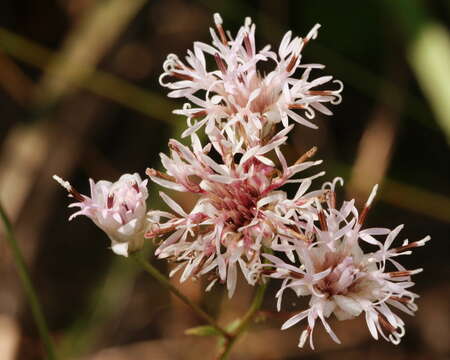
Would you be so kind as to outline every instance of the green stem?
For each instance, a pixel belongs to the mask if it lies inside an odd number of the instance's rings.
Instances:
[[[11,249],[18,271],[21,282],[26,296],[31,309],[32,315],[34,319],[40,336],[46,351],[48,360],[54,360],[57,358],[55,352],[53,342],[50,336],[48,328],[35,290],[32,284],[25,261],[14,235],[11,223],[6,213],[1,204],[0,205],[0,216],[5,228],[6,238]]]
[[[165,287],[182,301],[194,311],[198,316],[202,318],[206,321],[228,341],[232,338],[231,334],[220,326],[215,320],[187,297],[183,294],[174,286],[171,283],[166,277],[149,262],[142,258],[141,253],[137,253],[131,256],[152,276],[162,285]]]
[[[250,307],[247,311],[236,329],[233,331],[231,339],[226,342],[222,351],[218,358],[221,360],[226,360],[230,354],[233,347],[236,342],[245,331],[248,327],[250,323],[253,319],[255,315],[260,308],[268,285],[268,280],[264,283],[259,285]]]

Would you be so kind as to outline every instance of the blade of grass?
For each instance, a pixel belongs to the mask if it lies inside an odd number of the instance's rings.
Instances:
[[[35,322],[44,347],[46,351],[48,360],[55,360],[57,359],[52,339],[41,308],[36,292],[34,288],[23,256],[17,241],[14,235],[13,229],[8,217],[2,205],[0,203],[0,217],[4,225],[6,238],[12,252],[15,264],[16,264],[19,276]]]
[[[103,71],[96,70],[76,85],[95,94],[116,102],[136,111],[140,112],[157,120],[172,124],[177,122],[171,114],[172,109],[176,107],[175,103],[162,96],[143,89],[118,77]],[[36,67],[40,69],[45,69],[50,58],[57,56],[47,49],[8,30],[0,27],[0,49],[9,55],[28,64]]]
[[[53,103],[66,94],[75,86],[80,83],[92,73],[99,62],[103,57],[139,10],[144,6],[147,0],[104,0],[95,3],[87,10],[85,14],[66,38],[62,47],[57,56],[53,57],[46,68],[36,94],[38,104],[44,104]]]
[[[412,68],[423,91],[425,96],[428,100],[440,126],[445,133],[450,145],[450,103],[448,100],[448,85],[450,82],[450,37],[448,31],[437,21],[430,16],[425,5],[422,1],[414,0],[405,0],[389,1],[385,0],[384,3],[386,8],[394,18],[407,42],[406,51],[406,57]]]

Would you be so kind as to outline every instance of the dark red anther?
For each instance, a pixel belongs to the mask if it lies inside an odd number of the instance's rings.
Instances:
[[[391,278],[401,277],[410,276],[411,274],[411,272],[407,270],[403,271],[395,271],[387,273]]]
[[[224,74],[226,74],[227,70],[226,64],[225,63],[218,53],[217,52],[214,56],[215,60],[220,71]]]
[[[328,90],[311,90],[307,92],[307,94],[312,95],[326,96],[333,95],[333,92]]]
[[[324,231],[328,231],[328,228],[324,212],[321,210],[318,215],[321,228]]]
[[[132,185],[133,189],[138,193],[140,193],[140,190],[138,185],[135,181]]]
[[[246,51],[248,55],[248,56],[252,56],[253,51],[250,40],[248,33],[246,33],[243,40]]]
[[[191,115],[191,118],[198,118],[203,117],[207,115],[207,111],[205,110],[201,110],[196,112]]]
[[[295,63],[297,62],[298,56],[294,55],[295,56],[292,56],[290,61],[287,67],[286,66],[286,71],[289,72],[291,72],[294,67]]]
[[[364,224],[365,218],[366,218],[368,213],[371,207],[366,205],[363,209],[358,219],[358,223],[361,225]]]
[[[229,44],[228,43],[225,32],[221,24],[216,23],[216,27],[219,33],[220,38],[222,43],[225,45]]]
[[[304,105],[300,104],[292,103],[294,104],[291,104],[287,107],[290,109],[304,109],[305,107]]]
[[[412,302],[412,299],[404,297],[391,296],[390,299],[396,301],[406,304],[408,304]]]
[[[174,71],[173,71],[169,74],[172,76],[183,80],[187,80],[192,81],[193,79],[193,77],[189,75]]]
[[[378,313],[378,319],[379,323],[384,329],[390,333],[394,333],[396,330],[396,328],[389,322],[385,316],[380,313]]]
[[[114,194],[109,194],[107,200],[107,208],[110,209],[113,207],[114,201]]]
[[[400,253],[405,251],[406,250],[417,247],[418,246],[418,242],[412,242],[412,243],[392,249],[394,251],[397,253]]]
[[[72,196],[77,200],[81,202],[83,202],[85,201],[85,197],[78,192],[75,188],[71,187],[70,191],[69,192],[71,196]]]

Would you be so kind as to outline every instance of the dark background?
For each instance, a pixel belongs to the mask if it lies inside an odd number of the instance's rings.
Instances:
[[[63,190],[50,179],[54,172],[70,180],[82,193],[89,193],[88,178],[114,180],[122,173],[138,172],[143,176],[146,167],[159,167],[158,152],[167,152],[167,139],[178,136],[186,121],[170,113],[182,103],[166,98],[157,80],[168,52],[183,56],[194,41],[210,42],[208,27],[213,26],[212,13],[221,12],[225,28],[235,33],[248,15],[256,22],[258,48],[270,42],[275,50],[286,30],[303,37],[315,23],[322,23],[318,39],[306,46],[302,61],[326,64],[324,72],[344,81],[343,103],[333,109],[334,117],[318,117],[319,131],[297,126],[285,151],[292,161],[313,145],[318,145],[326,180],[342,175],[346,183],[342,198],[356,197],[364,202],[374,183],[381,183],[379,194],[368,219],[368,226],[394,227],[405,223],[401,236],[414,241],[431,234],[432,241],[401,261],[408,268],[424,267],[425,271],[416,276],[419,310],[415,318],[402,314],[408,332],[399,346],[371,339],[363,319],[332,323],[344,345],[334,345],[321,328],[315,333],[316,351],[296,348],[302,326],[282,332],[278,329],[289,314],[276,314],[273,298],[277,284],[272,283],[257,324],[236,347],[232,359],[423,359],[448,359],[450,330],[449,279],[450,168],[449,155],[450,126],[449,97],[449,36],[444,24],[449,21],[450,7],[445,0],[288,1],[86,0],[3,0],[0,5],[0,200],[9,214],[28,263],[52,333],[64,359],[213,359],[214,340],[184,336],[185,329],[202,323],[192,313],[128,260],[112,255],[107,237],[84,217],[68,223],[68,201]],[[0,247],[0,359],[43,359],[41,345],[17,277],[13,258],[2,237]],[[219,286],[205,296],[202,282],[188,282],[179,288],[226,324],[245,312],[253,290],[242,282],[232,300],[228,300]],[[293,312],[307,305],[291,297],[286,302]],[[150,208],[158,208],[157,186],[151,187]],[[188,196],[177,199],[188,209],[194,200]],[[164,271],[164,261],[154,261]]]

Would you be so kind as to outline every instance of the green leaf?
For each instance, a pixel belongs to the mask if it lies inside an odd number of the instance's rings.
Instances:
[[[225,329],[230,333],[233,333],[239,326],[241,322],[241,319],[237,318],[239,319],[234,320],[234,321],[227,325]]]
[[[204,336],[221,336],[221,333],[216,329],[213,327],[209,325],[203,325],[205,326],[201,326],[195,327],[185,330],[185,334],[187,335]]]

